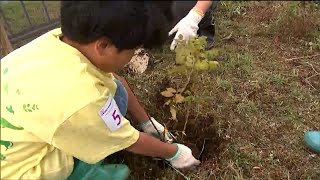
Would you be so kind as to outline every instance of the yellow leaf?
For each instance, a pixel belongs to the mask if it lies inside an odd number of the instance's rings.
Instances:
[[[174,96],[175,95],[171,92],[166,90],[166,91],[161,92],[161,95],[165,97],[168,97],[169,98]]]
[[[176,93],[176,90],[173,88],[167,88],[166,90],[172,93]]]
[[[178,103],[182,103],[184,100],[184,96],[183,96],[180,94],[176,94],[175,97],[175,102]]]
[[[177,112],[176,108],[172,106],[170,106],[170,112],[172,116],[172,119],[176,121],[177,120],[176,116]]]

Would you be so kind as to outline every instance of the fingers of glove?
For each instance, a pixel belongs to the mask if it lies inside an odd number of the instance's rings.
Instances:
[[[157,132],[157,129],[161,134],[164,130],[164,129],[163,125],[162,125],[153,118],[152,117],[150,121],[148,121],[148,122],[144,127],[144,129],[143,127],[144,132]]]
[[[172,143],[173,141],[173,139],[168,137],[166,134],[165,137],[163,137],[163,134],[161,134],[161,136],[156,132],[152,131],[154,132],[147,132],[145,133],[149,134],[158,139],[163,140],[163,138],[164,138],[164,142],[168,143]]]
[[[172,134],[172,133],[168,131],[167,134],[168,138],[172,139],[173,140],[177,138]]]
[[[169,136],[171,135],[168,133],[166,133],[165,136],[165,142],[170,143],[174,142],[173,141],[173,138]]]
[[[174,38],[174,39],[171,44],[170,49],[173,50],[176,48],[178,39],[179,39],[179,36],[182,35],[183,39],[184,40],[188,41],[191,38],[197,36],[197,31],[190,30],[188,31],[181,31],[179,30],[176,34]]]
[[[177,157],[177,158],[171,161],[171,163],[174,167],[182,169],[186,168],[190,168],[196,166],[200,164],[200,161],[194,158],[194,155],[193,157],[191,149],[186,146],[182,144],[177,144],[180,150],[180,152]]]
[[[200,161],[198,160],[193,160],[195,161],[192,160],[184,166],[183,169],[190,169],[188,170],[196,169],[197,166],[200,165]]]
[[[151,118],[151,120],[158,130],[162,132],[164,131],[164,126],[157,121],[153,118]],[[153,126],[151,123],[150,124]]]
[[[187,170],[188,169],[194,169],[199,165],[200,165],[201,162],[199,160],[193,159],[189,159],[187,160],[183,163],[173,162],[171,163],[175,168]]]
[[[179,27],[179,23],[177,23],[174,27],[174,29],[173,27],[169,33],[169,37],[170,36],[175,33],[178,29]]]
[[[176,34],[171,44],[170,49],[170,50],[174,50],[176,48],[178,40],[179,40],[179,36],[182,35],[182,39],[185,39],[186,37],[186,33],[179,29],[179,30]]]
[[[172,50],[172,52],[175,48],[177,44],[177,40],[175,39],[174,38],[170,46],[170,50]]]
[[[190,166],[195,167],[201,164],[202,163],[198,160],[196,159],[194,157]]]
[[[197,31],[190,30],[189,32],[188,30],[188,34],[187,32],[184,39],[187,41],[188,41],[192,38],[197,36]]]

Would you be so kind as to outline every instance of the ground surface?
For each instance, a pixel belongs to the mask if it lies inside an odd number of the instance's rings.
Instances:
[[[186,143],[196,150],[195,154],[199,154],[205,141],[204,150],[200,159],[203,163],[194,171],[184,172],[185,176],[195,179],[318,179],[320,175],[320,156],[313,153],[306,148],[303,139],[304,131],[309,130],[320,130],[320,55],[320,18],[319,9],[307,3],[304,8],[297,2],[244,2],[240,3],[232,2],[223,2],[216,11],[217,41],[215,48],[220,48],[222,52],[217,59],[222,66],[219,71],[203,76],[201,81],[192,88],[196,95],[211,98],[205,103],[195,103],[189,106],[181,105],[178,114],[178,123],[173,122],[170,118],[169,108],[163,106],[165,100],[160,94],[165,88],[179,85],[177,78],[168,74],[166,70],[174,65],[174,54],[169,51],[168,45],[161,49],[149,53],[154,56],[147,72],[142,75],[127,75],[128,80],[146,108],[156,119],[164,123],[174,132],[181,136],[187,113],[189,107],[189,114],[186,135],[180,142]],[[152,159],[122,154],[122,160],[129,165],[133,172],[130,179],[184,179],[181,175],[171,168],[161,162],[157,162]],[[222,39],[232,34],[231,38]],[[306,56],[318,55],[314,57]]]
[[[189,88],[199,97],[210,97],[204,102],[200,102],[189,105],[180,105],[178,109],[178,123],[170,120],[171,115],[168,107],[163,106],[165,100],[160,94],[165,88],[179,86],[180,79],[169,75],[166,70],[174,66],[174,54],[169,51],[169,46],[150,52],[151,60],[147,71],[141,75],[125,75],[135,92],[150,114],[163,123],[178,136],[178,141],[185,143],[194,149],[195,156],[201,154],[200,159],[202,163],[196,170],[182,173],[193,179],[320,179],[320,155],[315,154],[307,149],[303,141],[303,135],[306,130],[320,130],[320,55],[320,6],[316,7],[313,3],[306,3],[305,7],[297,2],[222,2],[215,13],[216,23],[216,47],[222,50],[217,59],[222,67],[216,72],[201,76],[201,80]],[[157,161],[149,158],[121,152],[107,161],[127,163],[132,171],[130,179],[183,179],[183,176],[161,161]],[[181,135],[186,119],[189,119],[185,131],[186,135],[182,140]]]

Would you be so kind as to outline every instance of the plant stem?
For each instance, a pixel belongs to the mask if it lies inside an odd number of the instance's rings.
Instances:
[[[189,112],[190,114],[189,107],[187,110],[185,121],[184,127],[182,133],[183,131],[182,135],[182,139],[183,139],[183,135],[186,136],[186,132],[185,134],[187,124],[188,122]]]

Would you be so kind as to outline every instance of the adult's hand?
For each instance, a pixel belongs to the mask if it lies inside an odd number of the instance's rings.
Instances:
[[[183,39],[188,41],[191,38],[196,36],[199,28],[198,25],[203,17],[203,16],[201,13],[194,9],[191,9],[188,14],[175,25],[173,29],[169,32],[169,36],[170,36],[176,32],[177,32],[171,44],[170,49],[173,50],[174,50],[177,44],[177,40],[178,40],[180,35],[182,35]]]

